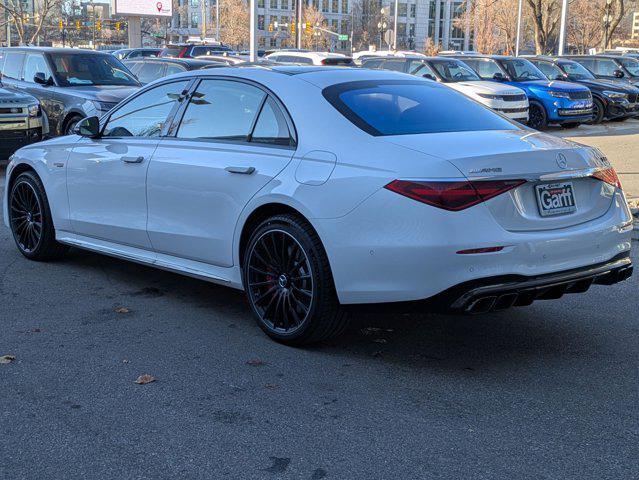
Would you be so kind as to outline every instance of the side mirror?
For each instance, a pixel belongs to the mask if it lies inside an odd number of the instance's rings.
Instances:
[[[613,72],[614,77],[619,78],[619,79],[624,78],[625,75],[623,71],[618,69]]]
[[[425,78],[431,80],[436,80],[434,76],[432,74],[428,73],[424,74],[423,73],[423,78]]]
[[[566,80],[567,76],[562,74],[560,74],[555,77],[555,80],[557,80],[561,81]]]
[[[99,120],[97,116],[90,116],[92,117],[87,117],[78,122],[73,132],[83,137],[92,138],[98,138],[100,133],[100,129]]]
[[[505,80],[505,79],[504,75],[500,72],[495,72],[493,76],[493,80],[501,81]]]
[[[47,78],[45,74],[42,72],[37,72],[34,76],[33,81],[38,84],[41,85],[45,86],[49,86],[53,84],[51,77]]]

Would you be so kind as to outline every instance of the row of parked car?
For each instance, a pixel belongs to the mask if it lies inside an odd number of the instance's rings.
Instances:
[[[264,53],[259,63],[329,66],[347,66],[398,71],[443,83],[511,119],[541,130],[554,123],[570,129],[584,123],[599,123],[605,120],[619,121],[639,116],[639,59],[631,55],[609,55],[553,57],[544,56],[518,57],[472,54],[461,52],[445,52],[433,58],[413,52],[362,52],[351,57],[335,53],[290,49]],[[228,66],[250,65],[246,57],[220,45],[210,46],[185,44],[168,46],[163,49],[131,49],[109,52],[70,49],[18,47],[0,49],[0,73],[3,88],[0,92],[0,156],[5,157],[18,147],[47,137],[71,133],[80,119],[91,116],[100,116],[143,85],[166,76],[190,70]]]

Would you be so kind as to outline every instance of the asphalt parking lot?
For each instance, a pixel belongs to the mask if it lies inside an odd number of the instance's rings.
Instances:
[[[595,286],[587,293],[480,317],[421,315],[357,315],[345,337],[314,348],[294,349],[273,343],[255,326],[241,292],[74,249],[65,260],[49,264],[29,262],[17,252],[7,229],[0,227],[0,356],[11,355],[16,359],[0,366],[0,479],[144,479],[149,478],[326,479],[639,479],[639,326],[637,319],[639,276],[612,287]],[[142,374],[152,375],[157,381],[142,386],[134,382]]]

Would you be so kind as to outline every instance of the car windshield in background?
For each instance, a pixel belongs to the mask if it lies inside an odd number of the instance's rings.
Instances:
[[[324,97],[349,120],[364,131],[375,136],[381,136],[466,131],[503,130],[517,130],[519,127],[479,104],[472,101],[455,91],[428,81],[358,81],[334,85],[323,90]]]
[[[520,59],[514,60],[503,60],[502,62],[510,77],[515,81],[522,81],[545,80],[547,79],[541,71],[530,62],[528,60]]]
[[[624,68],[625,67],[632,76],[639,76],[639,61],[635,60],[636,59],[624,58],[620,58],[620,61]]]
[[[560,63],[560,66],[563,70],[571,79],[578,80],[591,79],[595,79],[594,75],[582,65],[576,62],[564,62]]]
[[[51,57],[54,67],[54,73],[60,85],[66,86],[98,85],[103,86],[107,85],[120,86],[139,86],[138,82],[132,74],[131,75],[121,62],[111,55],[52,53]]]
[[[478,81],[482,79],[473,71],[462,63],[461,61],[453,60],[436,60],[431,62],[431,65],[446,82]]]

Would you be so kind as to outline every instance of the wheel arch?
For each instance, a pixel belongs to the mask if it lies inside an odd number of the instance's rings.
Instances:
[[[58,135],[63,135],[70,120],[75,117],[79,117],[80,120],[86,116],[83,112],[73,109],[66,113],[61,124],[59,126],[58,131]]]

